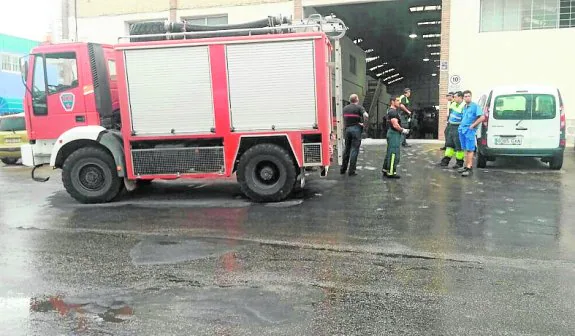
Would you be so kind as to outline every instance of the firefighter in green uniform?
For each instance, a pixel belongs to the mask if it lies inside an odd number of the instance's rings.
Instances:
[[[406,135],[409,134],[409,129],[403,128],[400,124],[400,117],[398,109],[400,105],[400,98],[392,98],[390,101],[390,107],[387,112],[388,129],[387,134],[387,150],[385,160],[383,165],[382,172],[387,178],[397,178],[401,177],[397,173],[397,166],[400,161],[400,147],[402,139],[402,135]]]
[[[462,149],[459,135],[458,128],[462,121],[464,104],[463,99],[463,93],[459,91],[454,94],[454,98],[449,107],[449,111],[448,128],[446,134],[446,143],[445,156],[441,161],[440,166],[447,167],[454,155],[456,159],[456,165],[452,168],[457,169],[462,168],[464,164],[464,157],[465,153]]]
[[[404,94],[399,97],[400,103],[399,109],[400,125],[403,128],[409,128],[409,124],[412,117],[412,113],[410,109],[410,102],[409,98],[411,95],[411,91],[408,87],[404,89]],[[406,134],[402,134],[401,139],[401,145],[405,147],[410,147],[406,140]]]

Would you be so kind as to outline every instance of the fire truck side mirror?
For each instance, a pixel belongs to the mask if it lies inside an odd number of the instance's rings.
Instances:
[[[28,77],[28,62],[26,56],[20,58],[20,71],[24,81],[25,83]]]

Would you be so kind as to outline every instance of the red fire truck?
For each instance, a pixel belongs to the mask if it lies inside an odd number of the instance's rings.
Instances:
[[[332,84],[330,65],[339,70],[340,59],[331,60],[332,42],[342,37],[347,29],[341,20],[331,17],[316,17],[300,24],[283,23],[270,27],[189,32],[184,24],[166,24],[165,27],[179,27],[180,31],[125,37],[131,40],[113,46],[90,43],[69,43],[41,45],[33,49],[23,67],[27,91],[25,98],[26,122],[30,143],[22,147],[22,163],[33,168],[32,177],[36,180],[48,180],[34,177],[34,169],[46,164],[61,169],[64,187],[73,198],[83,203],[111,202],[124,189],[132,191],[137,185],[159,179],[227,178],[235,173],[243,193],[256,202],[282,201],[304,182],[304,169],[318,166],[322,176],[326,175],[331,160],[330,139],[332,131]]]

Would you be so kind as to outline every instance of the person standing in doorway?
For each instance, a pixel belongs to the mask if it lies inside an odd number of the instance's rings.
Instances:
[[[456,165],[452,168],[457,169],[463,168],[464,164],[464,152],[462,149],[458,129],[463,117],[463,109],[464,105],[462,92],[458,91],[455,94],[454,100],[450,107],[449,116],[446,133],[446,146],[445,155],[440,164],[443,167],[447,167],[454,155],[456,159]]]
[[[448,135],[449,125],[450,112],[452,101],[453,103],[454,94],[453,92],[449,92],[446,96],[447,102],[446,107],[447,105],[447,121],[446,126],[444,130],[444,134],[445,142],[444,147],[440,148],[441,151],[446,150],[447,146]]]
[[[409,128],[409,124],[412,116],[412,113],[410,109],[410,102],[409,98],[411,97],[411,90],[405,87],[403,95],[399,96],[400,104],[400,109],[399,113],[400,121],[400,126],[403,128]],[[401,140],[401,145],[405,147],[411,147],[406,140],[407,135],[402,133]]]
[[[476,149],[476,134],[478,126],[486,119],[479,105],[472,101],[472,95],[471,91],[467,90],[463,92],[463,94],[465,105],[463,109],[463,114],[461,123],[459,126],[458,131],[462,148],[465,152],[465,166],[458,170],[464,177],[468,176],[472,173],[472,169],[474,158],[474,153]]]
[[[344,139],[345,137],[345,150],[343,154],[343,160],[342,165],[340,168],[340,174],[345,174],[348,169],[348,163],[349,165],[349,169],[348,176],[356,176],[356,167],[359,150],[361,143],[361,137],[363,130],[363,120],[368,118],[369,116],[364,107],[359,104],[359,99],[356,93],[350,96],[350,104],[349,104],[343,108],[343,114],[345,130]]]
[[[389,178],[401,178],[397,173],[397,166],[400,160],[400,146],[402,139],[402,135],[406,135],[409,134],[409,129],[402,127],[400,123],[399,107],[401,103],[400,98],[392,98],[390,101],[390,107],[387,112],[388,129],[387,134],[387,149],[382,171],[385,176]]]

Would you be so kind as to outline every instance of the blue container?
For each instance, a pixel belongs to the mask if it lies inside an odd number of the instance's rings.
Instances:
[[[8,98],[0,97],[0,115],[2,115],[20,113],[24,111],[23,106],[23,99],[17,98]]]

